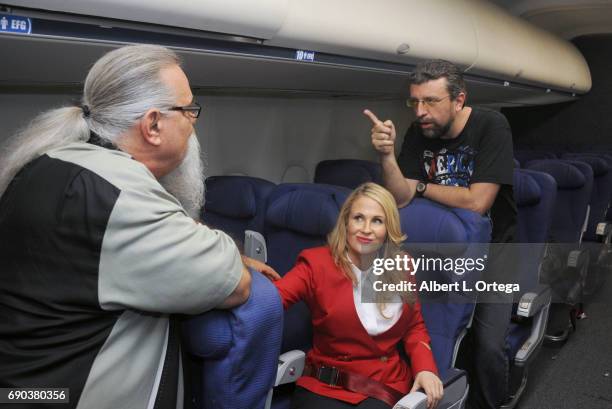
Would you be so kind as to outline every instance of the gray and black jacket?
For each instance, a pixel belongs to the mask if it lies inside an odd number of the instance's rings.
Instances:
[[[161,376],[170,354],[176,354],[176,344],[172,342],[169,314],[197,314],[215,307],[234,291],[241,276],[241,260],[236,246],[226,234],[195,223],[186,213],[177,200],[163,188],[145,166],[124,153],[87,143],[75,143],[51,151],[26,165],[14,179],[0,201],[0,387],[70,387],[70,408],[160,408],[158,391],[165,388],[177,392],[176,408],[182,407],[182,382],[180,369]]]

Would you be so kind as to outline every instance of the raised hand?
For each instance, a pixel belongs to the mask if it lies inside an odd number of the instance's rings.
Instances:
[[[362,112],[372,121],[373,125],[371,132],[371,138],[372,144],[376,151],[385,156],[394,154],[394,146],[396,135],[395,126],[391,120],[382,121],[373,113],[367,109]]]

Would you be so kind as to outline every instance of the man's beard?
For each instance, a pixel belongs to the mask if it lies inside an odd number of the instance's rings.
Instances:
[[[196,220],[200,220],[201,209],[204,203],[204,165],[201,156],[200,144],[194,132],[189,139],[188,150],[182,162],[178,167],[168,174],[159,179],[160,184],[180,202],[189,215]]]
[[[449,120],[446,124],[441,126],[435,123],[431,122],[432,126],[431,128],[425,129],[419,126],[422,135],[429,139],[439,139],[446,135],[450,129],[452,123],[453,122]]]

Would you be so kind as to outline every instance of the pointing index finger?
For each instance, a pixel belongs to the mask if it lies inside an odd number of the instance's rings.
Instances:
[[[379,120],[374,113],[367,109],[366,109],[362,112],[374,123],[372,124],[377,125],[382,124],[382,121]]]

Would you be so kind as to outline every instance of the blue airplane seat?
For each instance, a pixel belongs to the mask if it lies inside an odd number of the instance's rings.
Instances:
[[[508,354],[511,365],[509,388],[509,397],[503,408],[515,408],[525,388],[527,381],[528,366],[536,356],[543,342],[552,298],[550,288],[540,283],[539,272],[550,227],[557,190],[556,182],[553,177],[545,173],[520,169],[514,169],[514,195],[518,210],[518,221],[515,246],[518,264],[518,281],[521,290],[519,302],[514,306],[513,317],[507,336]]]
[[[324,245],[326,241],[326,236],[332,229],[336,222],[339,211],[351,191],[343,187],[319,184],[280,184],[269,196],[265,220],[265,234],[268,250],[268,264],[272,267],[282,276],[293,267],[299,253],[304,249]],[[306,306],[300,302],[288,310],[285,315],[285,328],[282,347],[283,352],[295,349],[308,350],[311,345],[312,332],[310,326],[310,314]]]
[[[266,211],[265,224],[265,234],[268,250],[268,263],[283,277],[294,265],[300,252],[305,249],[326,244],[326,237],[335,224],[341,207],[351,191],[344,187],[320,184],[279,184],[270,195]],[[300,301],[285,312],[281,351],[285,352],[294,350],[307,351],[311,348],[312,340],[311,316],[307,306]],[[274,399],[271,403],[273,408],[288,408],[293,384],[288,389],[276,388],[274,395]],[[295,381],[301,374],[303,367],[294,372]]]
[[[602,287],[604,279],[612,270],[612,250],[610,246],[612,239],[612,220],[608,219],[612,216],[609,211],[612,198],[612,157],[604,154],[580,153],[564,154],[563,158],[576,160],[589,164],[593,171],[594,178],[590,204],[590,213],[588,225],[584,238],[585,244],[589,251],[591,261],[586,279],[584,291],[585,295],[591,295]]]
[[[558,243],[580,243],[582,239],[593,183],[593,172],[590,166],[582,162],[565,160],[544,159],[531,161],[525,164],[524,169],[534,170],[550,174],[557,183],[557,200],[555,204],[553,220],[551,226],[549,239]]]
[[[524,169],[515,169],[514,174],[514,194],[519,212],[516,234],[516,243],[546,243],[549,237],[549,232],[552,219],[552,215],[557,193],[557,185],[555,180],[550,174]]]
[[[244,176],[211,176],[206,179],[205,205],[201,216],[204,223],[213,228],[222,230],[231,236],[239,243],[243,243],[245,231],[250,230],[263,233],[265,205],[266,199],[276,185],[264,179]]]
[[[265,277],[256,271],[251,271],[252,277],[251,295],[245,304],[230,310],[215,310],[187,319],[183,323],[183,344],[189,357],[184,363],[191,373],[191,409],[265,409],[269,391],[275,381],[282,334],[282,323],[283,311],[281,301],[275,286]]]
[[[549,235],[547,242],[552,243],[547,247],[543,265],[542,280],[551,286],[553,293],[553,301],[547,331],[547,340],[553,342],[565,342],[569,334],[566,311],[569,315],[572,327],[576,328],[575,318],[580,315],[583,292],[589,266],[589,251],[581,246],[583,233],[586,229],[589,211],[589,204],[593,182],[593,172],[590,166],[584,162],[565,160],[537,160],[526,163],[525,168],[550,174],[557,182],[557,193]]]
[[[379,163],[366,160],[352,159],[339,159],[335,160],[325,160],[318,163],[315,170],[314,183],[318,183],[342,186],[353,189],[362,184],[368,182],[374,182],[382,185],[382,169]]]
[[[592,242],[597,242],[597,235],[596,231],[599,223],[605,221],[606,215],[612,196],[612,166],[605,158],[596,156],[589,154],[564,154],[563,159],[574,160],[584,162],[591,166],[593,173],[593,187],[590,202],[590,214],[586,234],[585,232],[584,240]]]
[[[469,210],[449,208],[426,199],[414,199],[410,204],[400,210],[402,229],[407,236],[405,248],[412,257],[418,258],[422,255],[433,258],[473,258],[486,257],[490,240],[491,226],[489,219]],[[475,305],[475,293],[460,292],[423,292],[419,295],[422,305],[422,313],[432,340],[432,347],[440,373],[444,377],[454,366],[460,343],[470,325]],[[418,286],[424,281],[435,280],[442,283],[465,282],[468,288],[473,288],[475,283],[480,277],[480,272],[475,270],[461,275],[451,272],[419,270],[416,275]]]
[[[313,184],[315,185],[281,185],[271,194],[266,215],[266,236],[268,243],[270,264],[282,273],[291,268],[298,254],[302,249],[323,244],[327,233],[331,230],[336,220],[338,211],[350,191],[339,187]],[[424,236],[451,239],[465,254],[470,245],[464,242],[480,240],[488,244],[490,237],[490,224],[488,220],[468,211],[454,209],[450,210],[418,199],[410,207],[399,210],[407,220],[407,225],[422,229]],[[454,348],[446,349],[447,341],[441,338],[449,330],[453,336],[460,330],[454,327],[456,321],[461,321],[465,327],[471,318],[471,313],[464,314],[429,316],[427,325],[435,329],[448,324],[448,330],[439,329],[440,337],[434,334],[432,348],[444,375],[443,380],[445,384],[445,400],[437,408],[459,407],[467,394],[467,380],[464,372],[450,367],[450,363],[454,358]],[[283,344],[283,351],[301,345],[302,351],[291,350],[281,355],[277,383],[294,382],[301,375],[304,359],[304,353],[311,344],[311,332],[301,331],[299,338]],[[424,394],[418,392],[405,396],[395,407],[422,408],[426,398]],[[272,408],[288,408],[290,397],[287,393],[279,394],[275,391]],[[310,321],[309,314],[285,319],[286,328],[285,335],[296,330],[289,330],[289,325],[295,325],[298,320],[309,325]],[[441,223],[437,217],[445,214],[447,223]],[[423,222],[426,218],[431,218],[431,223]],[[414,239],[420,238],[419,233],[415,232]],[[473,311],[473,304],[468,308]],[[302,243],[298,247],[294,243]]]

